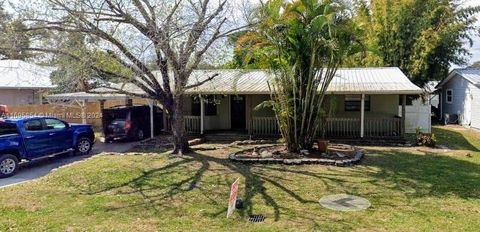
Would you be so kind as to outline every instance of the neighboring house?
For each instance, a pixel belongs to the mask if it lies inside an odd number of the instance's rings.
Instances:
[[[0,105],[17,105],[40,104],[42,101],[42,93],[46,90],[53,88],[50,78],[50,74],[53,70],[52,68],[44,67],[34,64],[18,60],[0,60]]]
[[[443,80],[437,86],[440,98],[440,112],[443,120],[450,119],[449,122],[457,122],[464,126],[470,126],[474,128],[480,129],[480,68],[467,68],[465,69],[455,69]]]
[[[399,113],[399,106],[408,95],[419,96],[424,91],[415,85],[397,68],[353,68],[349,69],[339,69],[327,92],[327,98],[334,98],[335,113],[325,120],[327,137],[364,138],[398,138],[407,133],[413,133],[417,127],[423,127],[428,133],[430,129],[430,111],[408,115],[404,104]],[[195,84],[214,74],[219,74],[213,80],[193,89],[187,91],[188,97],[184,105],[185,123],[187,131],[191,133],[204,133],[229,130],[248,133],[252,135],[273,135],[278,134],[277,122],[273,110],[266,108],[257,108],[261,103],[270,99],[270,92],[268,83],[272,78],[272,74],[266,71],[228,70],[197,70],[192,73],[189,84]],[[144,92],[132,84],[119,85],[114,88],[121,88],[125,91],[140,94]],[[93,91],[101,92],[112,91],[101,88]]]

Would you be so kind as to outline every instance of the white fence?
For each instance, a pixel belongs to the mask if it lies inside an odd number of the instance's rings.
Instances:
[[[413,102],[415,103],[411,106],[406,106],[406,114],[405,127],[406,133],[414,133],[416,132],[416,128],[421,128],[423,133],[431,133],[431,106],[429,105],[425,105],[421,103],[419,103]],[[399,106],[399,115],[401,115],[401,106]]]

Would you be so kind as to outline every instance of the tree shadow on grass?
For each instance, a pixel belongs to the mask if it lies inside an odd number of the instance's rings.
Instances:
[[[255,206],[259,197],[268,208],[272,209],[275,221],[279,221],[282,215],[290,217],[315,222],[319,220],[313,215],[301,214],[289,202],[306,205],[310,208],[319,207],[317,198],[326,193],[344,191],[351,194],[355,194],[353,186],[366,184],[378,187],[378,195],[386,196],[386,189],[390,189],[405,195],[409,198],[432,196],[446,196],[453,195],[463,198],[478,198],[480,193],[480,166],[475,163],[442,155],[418,155],[391,150],[368,154],[366,159],[360,166],[349,168],[301,168],[304,166],[265,165],[245,165],[241,163],[236,163],[217,155],[197,153],[172,158],[167,165],[146,171],[135,178],[127,180],[117,185],[105,186],[95,190],[87,190],[83,193],[91,195],[106,193],[111,193],[115,195],[139,195],[143,201],[129,202],[125,205],[112,207],[108,210],[114,210],[133,207],[147,207],[161,214],[165,209],[175,209],[179,206],[172,203],[181,198],[180,204],[197,204],[189,202],[188,197],[197,196],[194,200],[202,199],[198,204],[207,204],[213,205],[205,215],[211,217],[218,217],[225,214],[227,209],[228,189],[235,178],[240,177],[244,191],[243,197],[245,208],[237,211],[243,217],[258,213],[259,207]],[[321,186],[320,195],[309,195],[299,191],[302,186],[308,186],[311,180],[316,182],[313,188]],[[345,230],[352,225],[347,221],[340,222]],[[357,177],[365,179],[360,182]],[[281,198],[282,194],[288,198]]]
[[[478,148],[469,141],[462,133],[449,129],[437,127],[433,127],[433,133],[434,133],[437,139],[439,144],[446,145],[450,148],[452,149],[459,150],[468,150],[476,152],[480,152],[480,149]]]
[[[389,183],[392,188],[397,191],[404,192],[410,197],[434,197],[455,196],[466,199],[471,198],[477,199],[480,198],[480,165],[474,162],[460,159],[445,155],[438,155],[431,153],[427,153],[423,155],[402,152],[397,150],[390,151],[369,155],[363,165],[369,167],[378,168],[380,172],[371,173],[372,180],[371,183],[385,188],[385,183]]]
[[[275,221],[280,220],[280,216],[296,209],[290,209],[286,202],[278,202],[277,195],[283,193],[289,198],[302,204],[309,204],[319,207],[318,199],[309,199],[289,187],[297,185],[283,175],[283,171],[312,177],[319,181],[335,181],[338,185],[342,185],[344,181],[335,177],[307,171],[297,173],[289,167],[278,165],[247,165],[214,156],[197,153],[193,153],[172,158],[170,163],[165,166],[146,171],[137,177],[116,185],[107,186],[100,189],[83,191],[83,194],[93,195],[104,193],[119,195],[139,194],[144,201],[113,208],[111,210],[133,207],[148,207],[160,213],[171,205],[175,198],[187,195],[192,191],[201,195],[215,207],[219,211],[209,212],[208,216],[215,217],[226,214],[228,195],[228,189],[235,178],[241,177],[242,186],[244,186],[244,193],[242,197],[245,207],[237,212],[243,217],[259,213],[255,207],[254,199],[260,197],[268,208],[272,209]],[[316,218],[301,214],[302,219],[314,221]],[[301,186],[307,183],[297,183]],[[209,186],[218,186],[213,189]],[[276,192],[271,189],[275,188]],[[300,215],[292,215],[298,217]]]

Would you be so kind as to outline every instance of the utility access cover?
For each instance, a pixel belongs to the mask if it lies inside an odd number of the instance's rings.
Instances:
[[[335,194],[337,195],[332,195],[326,196],[320,199],[319,202],[323,207],[334,210],[341,211],[359,211],[364,210],[370,207],[371,206],[370,202],[366,199],[361,197],[345,194]]]

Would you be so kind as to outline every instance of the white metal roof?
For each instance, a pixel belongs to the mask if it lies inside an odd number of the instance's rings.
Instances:
[[[370,94],[420,94],[424,91],[411,82],[399,68],[395,67],[383,67],[379,68],[347,68],[338,70],[327,91],[328,93],[343,94],[357,94],[361,93]]]
[[[451,79],[456,75],[460,75],[461,76],[473,84],[480,87],[480,68],[465,68],[463,69],[455,69],[450,73],[448,77],[443,80],[437,85],[437,89],[440,88]]]
[[[423,90],[411,82],[403,73],[399,68],[347,68],[338,70],[326,93],[335,94],[421,94]],[[268,81],[273,78],[273,74],[269,72],[260,70],[195,70],[192,74],[189,80],[189,85],[193,85],[214,75],[219,74],[214,79],[198,87],[187,90],[187,94],[269,94]],[[141,89],[132,84],[113,84],[112,87],[133,93],[140,94],[144,93]],[[101,88],[92,91],[99,92],[110,92],[113,90],[106,88]]]
[[[0,89],[41,89],[54,88],[55,86],[51,84],[50,75],[54,69],[50,67],[44,67],[34,64],[18,60],[0,60]]]

